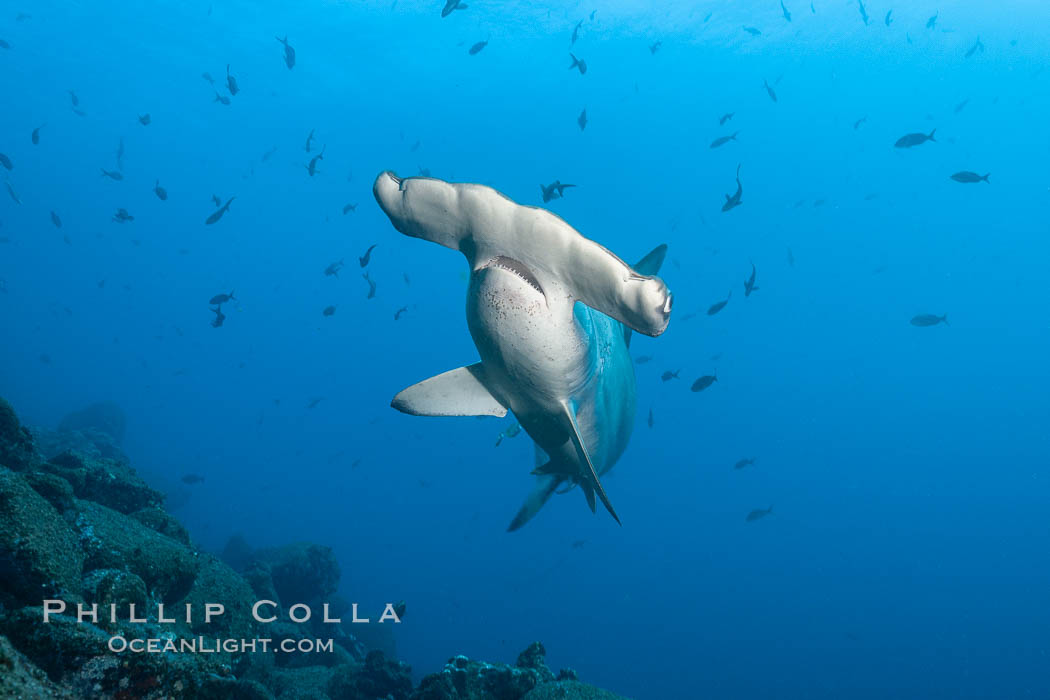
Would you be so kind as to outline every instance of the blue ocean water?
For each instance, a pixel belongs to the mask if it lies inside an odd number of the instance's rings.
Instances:
[[[440,2],[216,2],[10,2],[0,12],[0,151],[12,162],[0,203],[0,390],[29,424],[54,425],[68,411],[102,398],[117,401],[130,416],[124,448],[203,548],[217,551],[237,532],[257,547],[307,539],[333,546],[343,567],[343,594],[367,606],[405,599],[410,613],[395,635],[399,653],[422,676],[454,654],[509,662],[534,638],[545,642],[551,667],[573,666],[584,680],[636,698],[1020,698],[1050,693],[1048,563],[1050,328],[1046,313],[1050,59],[1046,8],[1036,3],[867,3],[839,1],[775,2],[542,4],[478,0],[442,19]],[[371,196],[372,180],[385,169],[490,185],[522,204],[542,205],[540,186],[558,179],[577,186],[545,206],[629,262],[667,242],[663,277],[676,295],[670,327],[659,339],[634,336],[639,410],[630,447],[603,483],[624,524],[589,510],[578,491],[555,497],[522,531],[504,532],[532,485],[533,448],[525,434],[494,444],[513,419],[416,418],[392,411],[390,397],[409,384],[478,359],[463,318],[467,269],[458,253],[397,234]],[[211,327],[210,297],[234,290],[222,327]],[[739,164],[743,204],[722,213]],[[934,142],[895,148],[902,135],[935,131]],[[358,259],[371,244],[372,299]],[[947,315],[949,324],[915,327],[919,314]],[[990,173],[989,182],[956,183],[959,171]],[[287,36],[297,55],[292,70],[276,37]],[[689,385],[708,373],[719,380],[698,394]],[[212,226],[213,195],[231,208]],[[570,68],[570,52],[588,63],[586,75]],[[759,291],[743,295],[753,262]],[[769,516],[747,523],[748,512],[772,506]],[[229,96],[226,65],[240,89]],[[113,222],[119,207],[135,220]]]

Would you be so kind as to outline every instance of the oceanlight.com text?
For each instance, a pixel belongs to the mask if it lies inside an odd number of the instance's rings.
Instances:
[[[333,649],[333,639],[292,639],[288,638],[275,641],[270,638],[238,639],[234,638],[209,638],[205,637],[187,638],[126,638],[117,634],[109,639],[108,648],[113,653],[214,653],[223,652],[233,654],[256,652],[291,653],[331,653]]]

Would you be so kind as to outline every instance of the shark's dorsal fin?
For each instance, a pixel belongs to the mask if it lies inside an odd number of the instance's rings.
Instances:
[[[667,244],[660,244],[633,266],[633,270],[642,275],[649,276],[653,276],[657,275],[665,258],[667,250]],[[625,342],[629,348],[632,333],[632,329],[625,325],[624,330]]]
[[[610,514],[618,524],[622,524],[616,513],[601,484],[592,461],[582,440],[576,418],[575,411],[569,402],[563,404],[565,414],[571,427],[570,439],[574,446],[581,465],[585,466],[589,474],[585,472],[582,476],[580,484],[587,496],[588,503],[593,511],[596,507],[594,501],[594,491],[598,496]]]
[[[506,416],[507,410],[491,393],[487,387],[484,368],[480,362],[437,375],[404,389],[395,396],[391,403],[391,407],[408,414],[422,416],[478,416],[487,415],[501,417]]]

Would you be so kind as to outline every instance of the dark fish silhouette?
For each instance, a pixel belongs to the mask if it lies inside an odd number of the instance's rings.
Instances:
[[[228,64],[226,69],[227,79],[227,86],[231,96],[236,96],[240,90],[237,82],[234,76],[231,75],[230,70],[230,65]]]
[[[394,320],[397,321],[399,320],[403,313],[407,312],[408,307],[401,307],[394,313]]]
[[[756,269],[754,264],[752,261],[752,271],[749,279],[744,282],[745,297],[749,297],[752,292],[760,289],[755,285],[756,279]]]
[[[343,260],[341,258],[340,260],[332,263],[325,268],[324,272],[325,276],[334,276],[338,277],[338,273],[342,268],[344,264]]]
[[[778,102],[778,98],[776,93],[773,88],[773,87],[768,84],[768,81],[764,81],[764,86],[767,93],[770,98],[774,103]]]
[[[349,203],[343,206],[342,212],[343,216],[352,211],[356,212],[357,204],[349,204]]]
[[[11,160],[6,154],[0,153],[0,163],[3,167],[9,171],[13,170],[13,164]]]
[[[309,133],[305,143],[304,149],[308,152],[310,152],[312,147],[312,141],[314,137],[315,129],[311,129],[310,133]]]
[[[55,211],[51,211],[50,214],[51,220],[53,224],[56,228],[62,228],[62,222],[59,216]]]
[[[479,41],[471,46],[467,53],[470,55],[475,55],[481,52],[487,45],[489,41]]]
[[[725,197],[726,200],[722,207],[722,212],[727,212],[742,204],[742,184],[739,177],[740,167],[739,164],[736,173],[737,191],[732,195],[726,194]]]
[[[215,206],[217,207],[221,206],[222,203],[220,198],[218,195],[212,194],[211,198]]]
[[[720,117],[719,122],[719,126],[724,125],[728,121],[732,119],[735,115],[735,113],[726,113]]]
[[[5,186],[12,200],[17,204],[21,204],[20,198],[9,181],[5,181]]]
[[[574,45],[578,38],[578,33],[583,23],[583,19],[576,24],[572,33],[571,40],[571,44]]]
[[[371,299],[375,297],[376,293],[376,284],[370,277],[368,272],[363,273],[363,277],[369,285],[369,290],[368,294],[366,298]]]
[[[935,28],[939,14],[939,11],[929,18],[925,26],[927,29],[931,29]]]
[[[222,326],[226,318],[225,314],[223,314],[221,310],[221,306],[220,306],[210,310],[217,315],[212,321],[210,325],[214,328],[218,328]]]
[[[127,210],[123,208],[118,208],[116,212],[112,218],[113,221],[119,223],[124,223],[134,221],[135,217],[129,214]]]
[[[561,180],[556,180],[549,185],[545,186],[541,184],[541,189],[543,202],[546,203],[552,200],[562,198],[564,195],[564,189],[577,186],[573,184],[564,184],[559,181]]]
[[[658,51],[663,42],[658,40],[648,47],[653,56]]]
[[[755,458],[744,458],[737,461],[733,467],[737,470],[742,469],[748,466],[754,465],[755,461]]]
[[[308,173],[311,178],[318,172],[316,167],[319,160],[323,160],[326,145],[324,145],[318,155],[313,157],[310,161],[307,167]]]
[[[957,105],[954,109],[954,113],[957,114],[961,112],[968,104],[970,100],[966,98]]]
[[[289,45],[287,38],[287,34],[283,39],[279,37],[275,37],[276,40],[283,44],[284,48],[284,58],[286,65],[289,70],[293,69],[296,63],[296,53],[294,48]]]
[[[154,191],[157,197],[162,201],[167,199],[167,194],[166,189],[159,185],[159,178],[155,183]]]
[[[965,54],[965,58],[969,58],[979,51],[983,52],[985,48],[979,37],[978,37],[975,43]]]
[[[465,10],[468,6],[459,0],[446,0],[446,3],[440,14],[442,18],[446,17],[456,10]]]
[[[202,483],[205,481],[205,477],[195,473],[191,473],[183,476],[181,479],[182,482],[188,485],[192,485]]]
[[[232,103],[229,98],[216,92],[215,94],[215,98],[214,102],[219,102],[224,105],[228,106]]]
[[[860,125],[867,121],[867,117],[866,116],[861,118],[854,122],[853,127],[854,131],[858,129]]]
[[[885,26],[888,26],[887,27],[891,25],[893,20],[892,20],[891,16],[893,12],[891,8],[886,14],[884,20]]]
[[[201,77],[207,81],[210,85],[214,86],[214,78],[207,72],[202,72]]]
[[[231,197],[225,204],[212,214],[204,221],[207,226],[218,222],[229,209],[231,204],[235,197]]]
[[[662,381],[665,382],[669,381],[673,379],[678,379],[679,377],[680,370],[673,371],[667,370],[661,376]]]
[[[152,119],[150,114],[146,113],[138,116],[138,120],[143,126],[147,126],[151,124]]]
[[[773,507],[771,506],[767,509],[757,509],[750,511],[746,517],[746,522],[753,522],[761,519],[769,515],[773,512]]]
[[[691,392],[700,392],[711,386],[717,379],[717,375],[704,375],[696,380],[691,387]]]
[[[323,316],[329,317],[335,314],[336,308],[333,304],[324,308],[322,312]]]
[[[570,56],[573,61],[569,67],[570,70],[574,68],[578,69],[580,74],[582,75],[586,74],[587,69],[587,65],[585,60],[579,59],[570,52]]]
[[[792,20],[791,14],[785,6],[783,0],[781,0],[780,4],[782,11],[782,13],[787,22],[791,22]]]
[[[585,130],[588,122],[587,112],[585,107],[578,117],[577,122],[581,131]]]
[[[653,356],[645,355],[641,355],[634,359],[637,364],[645,364],[650,362],[653,358]]]
[[[378,244],[372,244],[366,251],[364,255],[359,258],[359,263],[362,268],[366,267],[369,263],[372,252],[377,245]]]
[[[983,176],[971,171],[960,171],[950,176],[951,179],[960,183],[970,183],[989,182],[990,173],[987,173]]]
[[[920,145],[928,141],[936,142],[934,136],[936,129],[933,129],[929,134],[917,133],[909,133],[899,138],[895,143],[895,147],[900,148],[909,148]]]
[[[947,315],[938,316],[933,314],[921,314],[914,317],[910,320],[911,325],[918,327],[931,327],[943,323],[948,326]]]
[[[72,107],[79,107],[79,98],[73,90],[67,90],[68,94],[70,95]]]
[[[863,22],[866,27],[869,23],[869,18],[862,0],[858,0],[859,11],[861,15]]]
[[[712,141],[709,147],[713,149],[720,147],[731,141],[735,141],[736,137],[739,132],[737,131],[730,135],[724,136],[719,137]]]
[[[108,171],[104,168],[100,170],[103,177],[108,177],[115,181],[122,181],[124,178],[122,174],[118,171]]]
[[[38,145],[40,140],[40,131],[46,124],[33,129],[31,135],[31,141],[33,145]]]
[[[743,30],[750,34],[752,36],[757,36],[761,35],[761,31],[757,28],[748,26],[743,26]]]
[[[229,294],[220,293],[214,296],[210,299],[209,304],[216,305],[220,305],[236,299],[232,290]]]
[[[722,300],[711,305],[708,309],[706,313],[708,316],[712,316],[720,312],[729,302],[731,298],[731,291],[726,299]]]

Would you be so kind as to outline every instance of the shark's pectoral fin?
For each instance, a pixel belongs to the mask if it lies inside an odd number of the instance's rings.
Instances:
[[[594,499],[595,492],[611,515],[618,524],[622,524],[602,486],[595,468],[582,439],[576,418],[575,411],[567,401],[563,406],[565,414],[571,427],[570,437],[581,465],[585,465],[588,473],[583,473],[580,483],[586,495],[592,511],[596,510],[596,505]]]
[[[476,416],[487,415],[504,417],[508,410],[492,394],[487,387],[484,367],[480,362],[437,375],[404,389],[394,397],[390,405],[399,411],[413,415],[426,416]]]

